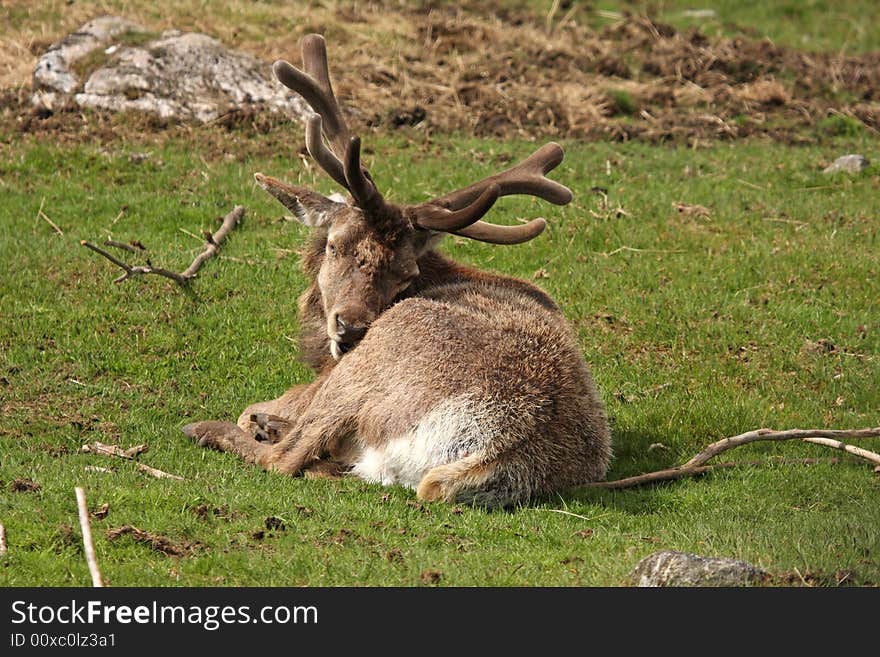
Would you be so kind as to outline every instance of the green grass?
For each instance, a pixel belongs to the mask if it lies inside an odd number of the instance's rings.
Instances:
[[[307,229],[281,219],[284,210],[252,185],[252,172],[261,171],[333,191],[326,178],[304,171],[292,148],[278,149],[279,134],[251,137],[234,133],[207,149],[207,129],[182,138],[62,146],[38,139],[6,136],[0,144],[2,211],[0,299],[0,519],[7,531],[10,551],[0,567],[1,585],[86,585],[89,579],[81,548],[73,488],[84,485],[91,507],[109,504],[107,519],[92,521],[101,568],[112,585],[422,585],[424,571],[441,572],[441,585],[619,585],[641,557],[663,548],[742,558],[776,573],[815,574],[820,583],[880,584],[880,480],[863,461],[809,466],[776,462],[773,457],[839,456],[817,446],[767,443],[737,449],[730,458],[767,462],[645,489],[573,492],[504,513],[417,503],[413,492],[358,482],[297,480],[244,465],[231,456],[199,450],[178,429],[193,419],[234,418],[249,403],[270,398],[312,375],[295,361],[296,297],[305,285],[293,250],[304,241]],[[875,160],[876,141],[852,135],[805,148],[763,142],[722,144],[694,151],[675,147],[566,143],[567,157],[553,176],[573,188],[576,201],[562,209],[529,199],[503,199],[490,217],[500,223],[537,215],[548,217],[550,230],[526,246],[501,247],[448,238],[444,250],[465,262],[530,279],[543,268],[538,283],[558,300],[578,334],[613,420],[615,452],[611,479],[681,463],[711,441],[760,426],[853,428],[880,425],[880,202],[878,170],[828,179],[819,171],[844,152],[862,152]],[[378,156],[370,168],[394,201],[417,201],[466,183],[529,153],[534,144],[411,135],[367,139]],[[202,245],[182,230],[199,234],[238,202],[249,207],[244,225],[231,236],[220,259],[207,263],[189,296],[157,276],[111,284],[120,271],[79,245],[79,240],[139,239],[149,247],[153,264],[183,270]],[[126,463],[78,452],[82,444],[95,441],[151,445],[141,461],[187,478],[185,483],[155,480]],[[184,557],[168,557],[126,537],[108,541],[106,529],[129,524],[196,547]],[[679,202],[709,207],[709,218],[680,214],[672,205]],[[12,482],[26,478],[41,484],[36,492],[12,492]],[[268,516],[283,518],[285,530],[265,530]],[[64,231],[62,236],[37,215],[40,209]],[[114,468],[113,474],[86,471],[88,465]]]
[[[695,2],[691,0],[639,0],[617,1],[601,0],[580,11],[588,14],[585,18],[598,25],[605,24],[614,19],[614,13],[626,11],[649,15],[680,28],[696,27],[709,36],[719,35],[730,36],[743,35],[769,39],[778,45],[809,51],[856,53],[880,50],[880,8],[874,0],[773,0],[769,2],[734,0],[714,0],[710,2]],[[712,14],[693,14],[700,11],[712,10]]]

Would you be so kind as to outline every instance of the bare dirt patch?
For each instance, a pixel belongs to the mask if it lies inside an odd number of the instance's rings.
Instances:
[[[850,56],[792,51],[762,40],[711,38],[695,30],[681,31],[640,16],[628,16],[599,32],[573,21],[548,29],[543,21],[523,13],[492,13],[442,5],[403,9],[379,5],[362,10],[336,11],[323,26],[302,23],[286,37],[272,40],[274,55],[298,62],[297,46],[301,34],[314,29],[327,35],[336,92],[352,113],[349,121],[361,131],[372,128],[388,131],[413,126],[425,131],[462,132],[479,136],[666,141],[730,140],[760,134],[784,141],[804,141],[804,128],[822,127],[829,118],[870,130],[880,130],[880,53]],[[21,88],[0,93],[0,125],[10,131],[73,139],[113,140],[135,132],[174,132],[187,129],[147,115],[123,121],[75,107],[63,107],[50,114],[29,108],[26,89]],[[206,132],[269,133],[280,130],[290,134],[289,121],[263,113],[236,111],[222,117],[197,136],[203,140]],[[833,120],[827,130],[839,128]]]
[[[200,543],[187,541],[174,541],[165,536],[143,530],[131,525],[126,525],[116,528],[108,529],[106,534],[108,541],[113,541],[124,535],[128,535],[136,542],[144,544],[156,551],[166,555],[178,557],[188,555],[200,547]]]
[[[37,492],[42,488],[40,484],[32,480],[24,478],[13,480],[9,487],[12,492]]]

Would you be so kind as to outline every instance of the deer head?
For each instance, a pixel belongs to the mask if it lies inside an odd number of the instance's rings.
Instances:
[[[494,244],[516,244],[535,238],[547,224],[540,218],[518,226],[494,225],[481,220],[500,196],[516,194],[532,195],[562,206],[572,199],[570,190],[544,176],[564,159],[561,146],[549,142],[518,165],[459,190],[421,204],[400,206],[385,201],[360,158],[361,140],[350,133],[331,86],[324,38],[316,34],[306,36],[302,43],[303,71],[282,60],[274,63],[274,74],[285,85],[302,96],[316,113],[307,119],[306,144],[310,156],[351,195],[349,201],[341,204],[301,187],[289,185],[260,173],[254,174],[257,183],[290,210],[305,225],[320,228],[325,239],[324,253],[316,276],[332,355],[337,361],[360,341],[372,321],[404,293],[419,273],[419,257],[431,248],[446,232]]]

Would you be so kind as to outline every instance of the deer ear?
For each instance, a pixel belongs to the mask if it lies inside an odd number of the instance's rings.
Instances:
[[[254,177],[258,185],[274,197],[283,205],[293,213],[297,220],[309,227],[323,226],[329,224],[338,209],[346,205],[301,187],[288,185],[274,178],[256,172]]]

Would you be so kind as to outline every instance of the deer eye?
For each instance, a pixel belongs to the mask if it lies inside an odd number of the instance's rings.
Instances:
[[[332,243],[328,242],[326,246],[326,253],[331,256],[335,256],[337,252],[336,246]]]

